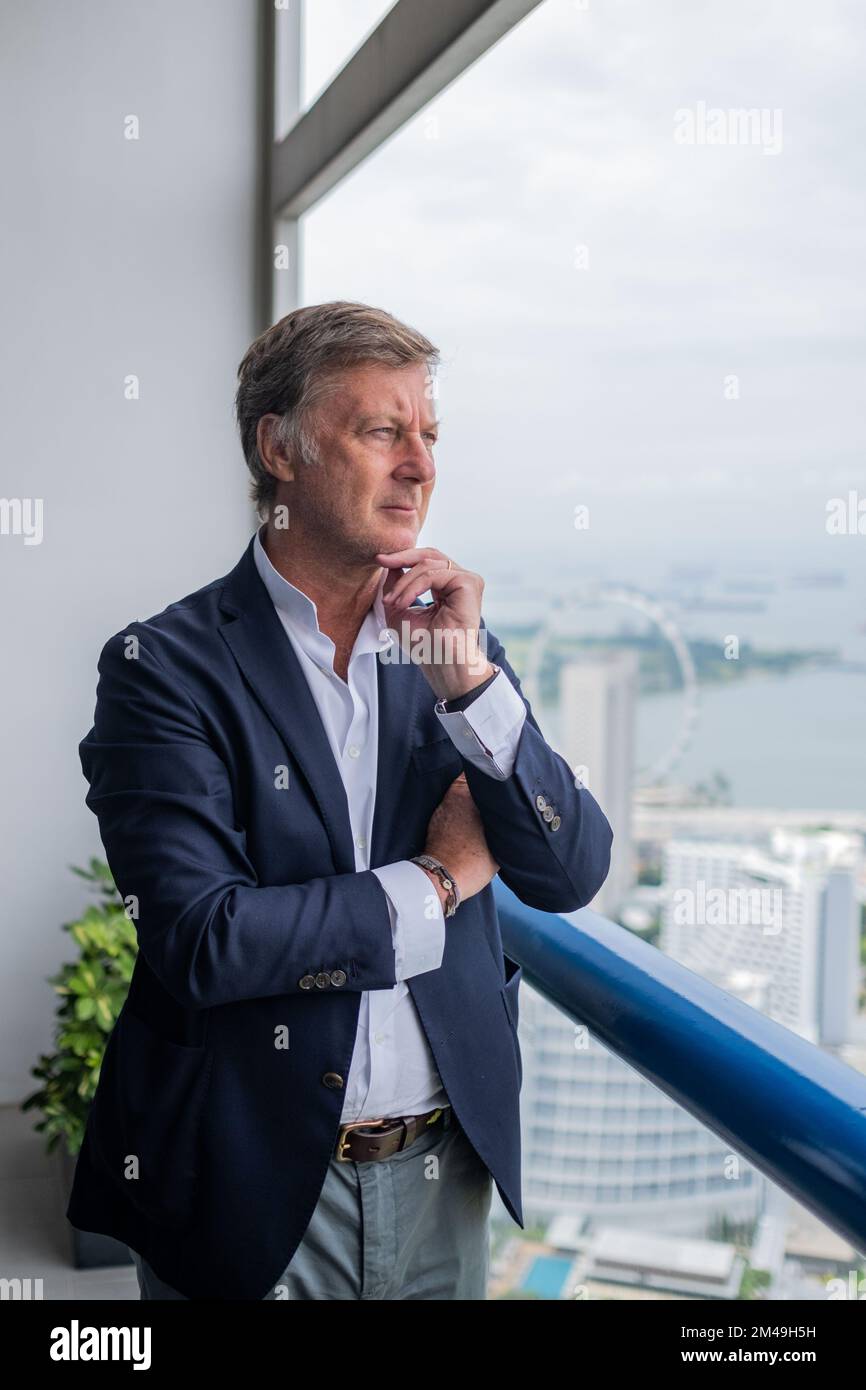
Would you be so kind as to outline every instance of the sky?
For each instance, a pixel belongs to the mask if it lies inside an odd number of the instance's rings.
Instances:
[[[700,562],[738,573],[788,573],[806,568],[840,568],[863,579],[866,536],[826,534],[827,503],[855,488],[866,499],[864,392],[866,196],[866,111],[862,100],[866,7],[846,0],[655,0],[546,0],[306,215],[303,225],[303,300],[357,299],[383,307],[425,332],[442,351],[437,486],[422,541],[446,549],[472,568],[533,572],[543,580],[579,573],[621,580]],[[391,5],[376,0],[308,0],[305,24],[305,100],[331,77]],[[756,108],[765,123],[738,143],[730,110]],[[715,111],[715,143],[686,143],[676,137],[697,130],[703,113]],[[588,507],[589,526],[574,528],[578,506]]]

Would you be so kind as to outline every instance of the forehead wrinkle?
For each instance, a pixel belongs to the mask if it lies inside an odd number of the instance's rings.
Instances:
[[[384,409],[383,410],[365,414],[360,417],[359,428],[363,428],[377,420],[382,420],[394,424],[404,426],[404,415]],[[441,421],[434,416],[424,428],[434,427],[439,428]]]
[[[371,404],[371,378],[377,369],[360,366],[343,375],[340,382],[339,399],[344,423],[353,423],[355,429],[363,429],[373,420],[385,420],[405,427],[412,418],[414,407],[413,395],[404,380],[377,383],[380,404],[377,408]],[[439,428],[440,422],[431,412],[421,429]],[[432,402],[425,395],[420,404],[423,419],[425,409],[432,411]]]

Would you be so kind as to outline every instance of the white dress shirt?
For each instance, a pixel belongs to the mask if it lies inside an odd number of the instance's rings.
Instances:
[[[446,923],[437,892],[424,870],[407,859],[373,869],[388,898],[395,958],[395,987],[362,992],[355,1045],[345,1092],[341,1122],[422,1113],[449,1102],[405,979],[440,967],[444,951]],[[274,569],[261,542],[262,526],[253,542],[255,563],[305,675],[345,788],[353,836],[356,871],[368,870],[378,765],[378,654],[391,646],[381,595],[387,571],[355,640],[345,681],[334,672],[334,642],[319,629],[315,603]],[[510,777],[526,710],[515,689],[502,673],[463,711],[436,714],[462,755],[494,778]]]

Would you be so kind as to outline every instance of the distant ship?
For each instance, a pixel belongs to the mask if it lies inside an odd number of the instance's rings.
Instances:
[[[671,580],[677,584],[684,583],[699,583],[706,582],[712,579],[716,569],[705,566],[696,566],[681,565],[671,567],[668,572]]]
[[[742,598],[704,597],[695,596],[680,599],[680,607],[685,610],[709,612],[742,613],[756,613],[766,611],[767,604],[764,600],[756,598],[752,599]]]
[[[773,594],[776,590],[776,583],[770,579],[754,577],[754,578],[743,577],[726,581],[723,587],[726,592],[751,593]]]
[[[801,572],[793,575],[791,581],[793,585],[814,588],[834,588],[843,587],[846,582],[846,576],[843,571],[822,571]]]

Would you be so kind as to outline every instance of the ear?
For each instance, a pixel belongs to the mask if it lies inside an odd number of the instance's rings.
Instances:
[[[256,441],[259,454],[268,472],[281,481],[293,481],[295,476],[293,459],[283,446],[274,438],[274,430],[281,417],[273,412],[261,416],[257,424]]]

